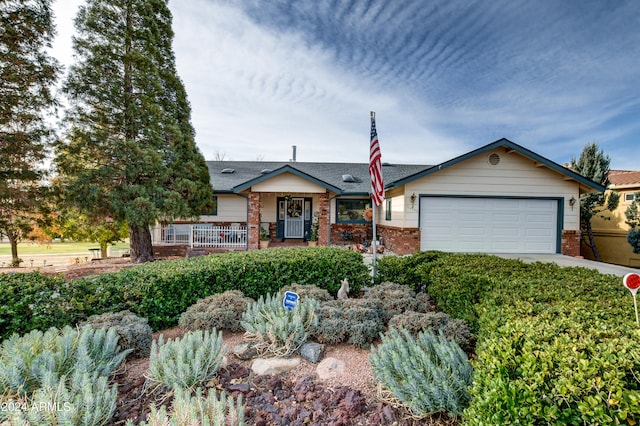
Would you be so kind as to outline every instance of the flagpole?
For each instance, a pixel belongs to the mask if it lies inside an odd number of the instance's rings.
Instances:
[[[375,278],[377,274],[377,241],[376,234],[377,236],[376,227],[376,214],[377,206],[375,206],[375,203],[372,203],[372,207],[373,235],[372,247],[373,253],[372,263],[373,267],[373,277]]]
[[[375,278],[377,274],[377,241],[376,234],[377,236],[376,225],[376,214],[377,206],[372,197],[372,219],[373,225],[372,250],[373,254],[372,261],[372,268],[373,278]],[[371,110],[370,114],[371,122],[374,123],[375,121],[375,112]]]

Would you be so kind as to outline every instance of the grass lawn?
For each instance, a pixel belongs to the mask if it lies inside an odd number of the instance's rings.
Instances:
[[[33,254],[55,254],[78,253],[87,253],[92,248],[99,248],[98,243],[84,242],[56,242],[48,244],[43,244],[32,242],[23,242],[18,244],[18,256]],[[9,243],[0,243],[0,255],[10,255],[11,251]],[[118,242],[115,246],[112,246],[112,250],[117,249],[129,249],[129,243]]]

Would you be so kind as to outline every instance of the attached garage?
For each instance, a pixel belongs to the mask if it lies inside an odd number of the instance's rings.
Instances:
[[[560,253],[559,199],[523,198],[422,196],[420,200],[420,214],[421,250],[436,250],[452,252],[510,253]]]

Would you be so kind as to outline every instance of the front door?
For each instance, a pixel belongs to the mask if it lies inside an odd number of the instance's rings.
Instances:
[[[294,238],[299,239],[308,238],[311,214],[311,199],[299,197],[286,197],[278,199],[278,215],[277,238]]]
[[[287,201],[285,219],[285,238],[303,238],[304,234],[304,198],[292,198]]]

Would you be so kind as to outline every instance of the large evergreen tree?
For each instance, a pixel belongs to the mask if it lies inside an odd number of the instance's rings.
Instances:
[[[0,214],[0,234],[10,239],[13,264],[19,264],[17,244],[30,233],[36,221],[43,218],[43,207],[46,203],[43,196],[45,171],[43,165],[53,134],[46,121],[47,111],[57,103],[51,89],[56,82],[60,69],[55,59],[48,55],[46,50],[50,45],[55,34],[50,0],[0,0]]]
[[[112,216],[115,221],[128,221],[132,256],[132,262],[143,262],[153,259],[149,226],[157,221],[194,217],[213,200],[208,169],[194,141],[194,130],[190,122],[190,108],[184,87],[177,74],[172,46],[172,19],[166,0],[88,0],[86,5],[81,7],[75,21],[77,35],[73,39],[76,62],[70,70],[64,89],[70,100],[67,138],[58,148],[56,161],[63,185],[65,201],[76,206],[91,217]]]
[[[611,219],[606,213],[607,211],[611,212],[615,210],[619,203],[619,195],[615,190],[602,193],[589,193],[581,195],[580,200],[580,219],[582,235],[582,239],[592,250],[594,257],[598,262],[602,260],[596,245],[591,223],[592,217],[599,216],[607,221]],[[584,148],[578,160],[574,158],[571,161],[571,168],[578,173],[587,178],[605,187],[609,185],[608,177],[610,169],[610,157],[600,150],[596,143],[588,143]]]

